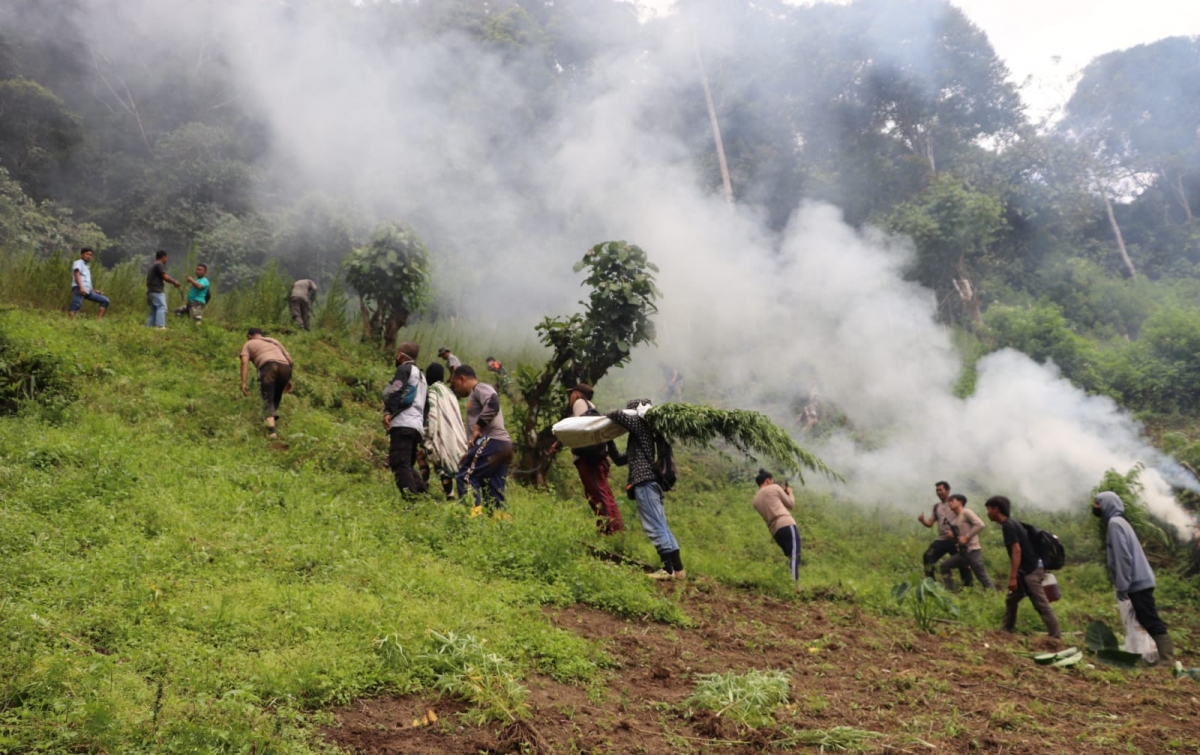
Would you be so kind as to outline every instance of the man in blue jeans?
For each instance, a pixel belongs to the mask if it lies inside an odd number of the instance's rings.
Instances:
[[[89,247],[84,247],[79,254],[81,258],[73,263],[72,270],[72,299],[68,312],[69,318],[73,319],[85,300],[96,302],[99,306],[97,320],[102,320],[111,301],[99,291],[93,288],[90,270],[90,264],[95,252]]]
[[[613,462],[619,466],[628,465],[629,471],[626,489],[636,501],[639,518],[644,532],[651,541],[662,560],[663,569],[650,575],[653,579],[686,579],[686,574],[681,559],[679,546],[667,523],[663,503],[663,491],[654,470],[655,436],[652,426],[636,412],[641,407],[649,407],[651,403],[648,399],[635,399],[628,402],[626,410],[609,411],[605,416],[628,431],[629,438],[625,454],[613,456]]]
[[[159,250],[156,254],[154,263],[148,272],[146,281],[147,291],[147,302],[149,309],[149,314],[145,326],[166,329],[167,298],[164,290],[164,282],[169,283],[179,289],[181,284],[167,273],[166,266],[169,257],[165,251]]]

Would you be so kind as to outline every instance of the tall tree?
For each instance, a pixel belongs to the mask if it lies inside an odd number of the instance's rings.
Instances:
[[[1088,65],[1066,107],[1065,127],[1081,138],[1093,139],[1102,158],[1132,173],[1152,174],[1174,201],[1182,219],[1191,222],[1198,197],[1189,196],[1188,183],[1200,177],[1200,59],[1200,38],[1173,37],[1100,56]]]
[[[576,271],[587,270],[583,284],[592,288],[583,313],[564,318],[545,318],[536,328],[541,342],[552,349],[551,359],[539,370],[524,368],[517,374],[523,401],[518,413],[521,430],[518,446],[520,468],[533,471],[535,484],[544,483],[553,437],[549,429],[558,418],[553,409],[564,408],[566,393],[560,395],[563,402],[549,403],[552,392],[583,382],[595,385],[612,369],[629,362],[633,348],[656,338],[652,317],[657,311],[655,302],[659,294],[652,275],[658,271],[640,247],[621,241],[600,243],[589,250],[575,267]]]

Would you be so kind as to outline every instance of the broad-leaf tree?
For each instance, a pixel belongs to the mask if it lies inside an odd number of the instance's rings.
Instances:
[[[533,475],[535,483],[543,484],[553,439],[550,429],[565,407],[565,389],[580,382],[595,385],[611,369],[628,363],[633,347],[655,340],[655,329],[651,317],[658,311],[655,302],[659,294],[653,276],[658,270],[640,247],[621,241],[608,241],[592,247],[575,267],[576,272],[587,270],[583,284],[592,288],[584,312],[565,318],[545,318],[536,328],[541,342],[553,350],[551,358],[541,370],[523,368],[518,375],[523,405],[518,411],[521,428],[519,440],[519,466]]]
[[[421,311],[427,306],[430,296],[430,283],[428,253],[424,243],[412,227],[404,223],[382,225],[375,230],[367,244],[354,250],[345,261],[346,282],[358,293],[366,337],[380,340],[389,348],[395,345],[397,333],[406,323],[410,315]]]

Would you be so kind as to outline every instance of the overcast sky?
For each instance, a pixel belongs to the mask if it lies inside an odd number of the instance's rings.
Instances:
[[[1196,0],[951,0],[977,25],[985,31],[1000,57],[1007,63],[1015,83],[1020,84],[1032,75],[1032,83],[1021,91],[1031,119],[1036,121],[1064,102],[1073,88],[1073,75],[1097,55],[1157,40],[1169,36],[1200,36],[1200,3]],[[633,0],[640,5],[661,12],[674,4],[674,0]]]

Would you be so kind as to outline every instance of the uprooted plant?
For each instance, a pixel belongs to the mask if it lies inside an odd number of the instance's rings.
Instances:
[[[411,668],[417,676],[425,678],[431,686],[444,694],[464,700],[474,707],[462,717],[466,723],[481,724],[495,721],[513,723],[527,719],[531,713],[526,700],[529,691],[517,679],[517,668],[509,659],[485,648],[485,641],[469,634],[427,630],[430,646],[422,652],[410,653],[400,646],[393,634],[375,641],[376,651],[383,663]]]
[[[729,673],[711,673],[698,675],[695,690],[685,703],[691,707],[713,711],[716,715],[751,729],[775,723],[774,712],[778,706],[787,702],[790,694],[790,675],[782,671],[761,671],[753,669],[743,674]]]
[[[943,587],[929,576],[919,581],[908,580],[897,584],[893,587],[892,594],[897,604],[901,606],[907,604],[914,619],[921,630],[932,634],[935,619],[949,615],[959,616],[959,609]]]

